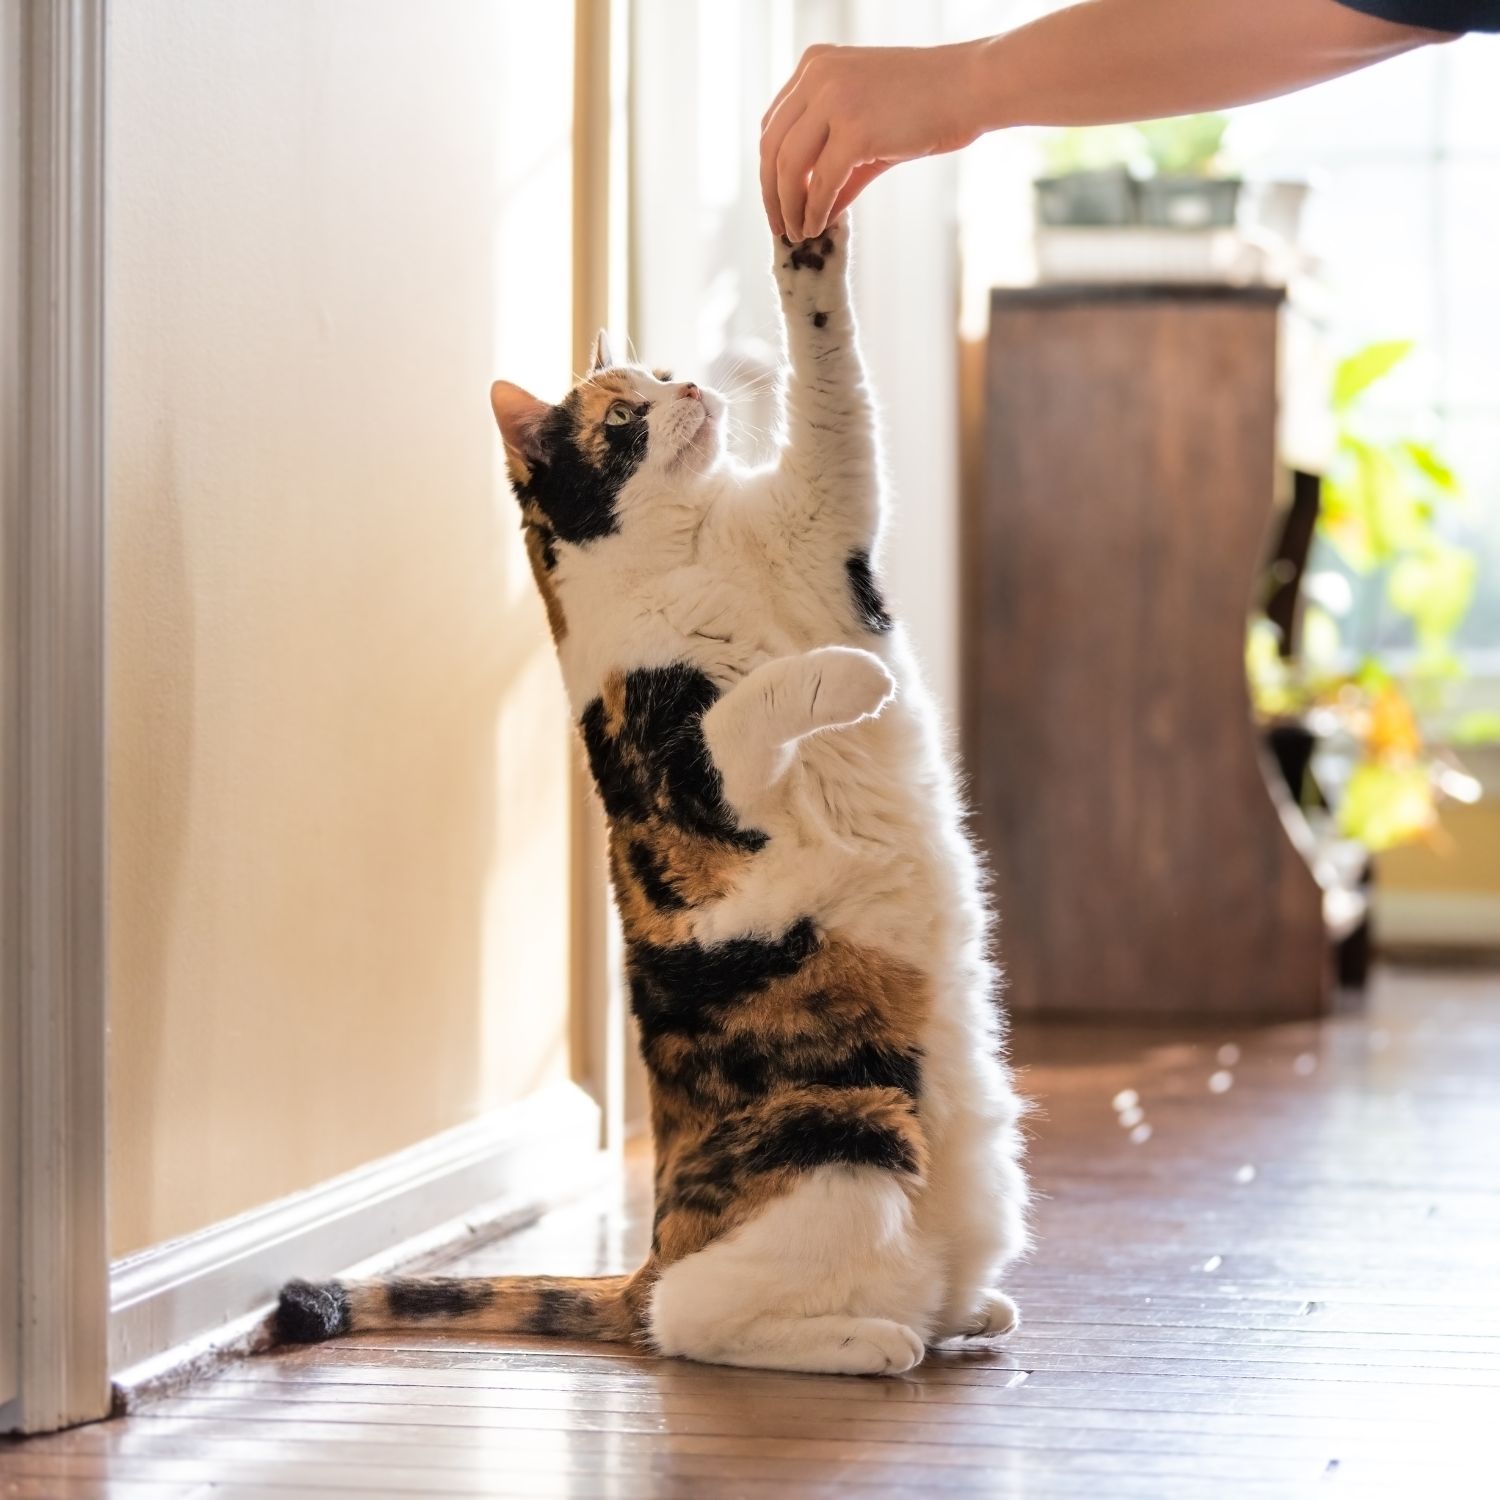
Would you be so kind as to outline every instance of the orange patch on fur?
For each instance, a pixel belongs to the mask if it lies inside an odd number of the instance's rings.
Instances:
[[[560,644],[567,634],[567,623],[555,585],[545,563],[543,538],[535,526],[529,525],[524,528],[524,542],[534,578],[546,612],[549,628],[555,644]]]
[[[626,674],[617,670],[607,676],[601,688],[601,699],[605,714],[604,729],[611,738],[617,737],[624,726],[626,699]]]
[[[797,1164],[758,1168],[752,1149],[742,1153],[747,1165],[728,1172],[722,1142],[730,1131],[747,1141],[770,1140],[803,1110],[825,1110],[900,1144],[908,1163],[907,1177],[914,1187],[927,1172],[928,1148],[915,1101],[901,1089],[887,1086],[836,1087],[769,1080],[765,1093],[750,1100],[709,1086],[707,1068],[693,1076],[692,1065],[703,1039],[667,1033],[654,1038],[647,1051],[657,1158],[657,1202],[661,1206],[655,1251],[663,1268],[742,1224],[768,1202],[790,1190],[806,1170]],[[929,1006],[929,983],[919,971],[874,949],[832,936],[793,973],[725,1009],[717,1039],[732,1046],[736,1038],[792,1045],[802,1065],[833,1069],[857,1047],[877,1047],[920,1058],[919,1034]],[[716,1184],[722,1201],[694,1186],[706,1177]],[[693,1082],[683,1088],[672,1081],[686,1072]]]
[[[610,406],[622,398],[632,402],[637,399],[628,376],[616,370],[606,370],[595,375],[576,388],[571,399],[575,443],[597,465],[602,465],[608,456],[608,446],[604,434],[604,417]]]

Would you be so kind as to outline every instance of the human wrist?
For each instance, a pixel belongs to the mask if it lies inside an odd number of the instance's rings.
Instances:
[[[974,136],[1025,123],[1021,113],[1021,100],[1009,61],[1008,34],[977,39],[963,45],[966,53],[963,71],[967,113],[971,117]]]

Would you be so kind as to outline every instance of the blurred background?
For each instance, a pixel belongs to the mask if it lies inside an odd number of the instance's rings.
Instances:
[[[656,363],[743,392],[735,443],[764,453],[773,419],[759,384],[780,340],[756,170],[759,116],[809,43],[939,42],[1008,28],[1048,6],[881,0],[265,0],[136,0],[109,10],[106,131],[110,739],[111,1251],[117,1264],[483,1120],[542,1132],[557,1183],[638,1119],[595,826],[485,401],[496,376],[560,398],[599,323]],[[1483,961],[1500,942],[1500,317],[1500,43],[1473,37],[1292,98],[1150,131],[1014,132],[886,175],[855,206],[857,296],[897,508],[883,550],[888,583],[963,751],[1001,895],[1015,1006],[1032,1014],[1315,1015],[1352,1000],[1373,951]],[[1082,979],[1028,949],[1027,932],[1104,956]],[[1204,935],[1201,960],[1151,971],[1139,956],[1181,947],[1184,930]]]

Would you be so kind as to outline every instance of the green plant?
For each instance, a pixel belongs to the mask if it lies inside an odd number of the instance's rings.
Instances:
[[[1221,114],[1206,113],[1145,122],[1136,127],[1152,166],[1158,175],[1207,177],[1220,174],[1225,133],[1229,123],[1228,117]]]
[[[1126,125],[1096,127],[1071,127],[1050,132],[1042,138],[1043,169],[1049,176],[1064,176],[1079,172],[1100,170],[1133,165],[1142,156],[1142,144],[1136,127]]]
[[[1338,431],[1334,461],[1324,480],[1317,533],[1352,575],[1372,582],[1380,608],[1367,614],[1361,641],[1346,640],[1341,618],[1349,612],[1325,598],[1305,605],[1301,655],[1295,663],[1282,658],[1276,628],[1263,618],[1252,620],[1245,658],[1255,706],[1267,720],[1306,716],[1316,711],[1354,746],[1354,758],[1336,810],[1341,831],[1376,851],[1439,833],[1439,805],[1444,796],[1467,796],[1478,787],[1448,752],[1430,748],[1420,721],[1441,711],[1445,689],[1465,671],[1454,637],[1472,603],[1478,567],[1472,554],[1443,535],[1438,524],[1444,509],[1461,502],[1462,486],[1436,449],[1412,438],[1385,435],[1365,404],[1366,393],[1412,354],[1409,340],[1369,344],[1337,365],[1330,396]],[[1454,727],[1453,742],[1471,744],[1500,737],[1500,715],[1474,714]],[[1393,653],[1380,644],[1389,615],[1409,624],[1415,651]]]
[[[1384,603],[1410,622],[1418,650],[1416,675],[1433,682],[1459,675],[1462,669],[1451,645],[1454,633],[1472,604],[1477,568],[1473,554],[1442,537],[1436,523],[1442,508],[1460,499],[1462,490],[1453,472],[1431,446],[1407,438],[1394,440],[1375,436],[1361,413],[1361,397],[1411,354],[1410,340],[1371,344],[1341,362],[1335,373],[1331,399],[1338,427],[1335,463],[1324,484],[1319,529],[1348,567],[1358,575],[1382,574]]]
[[[1042,141],[1043,164],[1048,175],[1061,176],[1076,172],[1126,167],[1137,175],[1212,176],[1222,169],[1223,141],[1229,117],[1219,114],[1200,114],[1134,124],[1083,128],[1072,127],[1048,133]]]

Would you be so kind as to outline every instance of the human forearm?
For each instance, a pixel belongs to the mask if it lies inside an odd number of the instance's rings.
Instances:
[[[1445,39],[1448,34],[1403,26],[1360,13],[1332,0],[1257,0],[1251,5],[1227,4],[1222,0],[1086,0],[1005,34],[975,43],[971,89],[978,131],[1016,125],[1086,125],[1150,119],[1233,106],[1277,96],[1356,70],[1424,44]]]
[[[1299,89],[1449,35],[1372,18],[1333,0],[1086,0],[997,37],[937,48],[816,47],[809,49],[762,121],[761,185],[772,228],[797,239],[819,233],[873,178],[897,162],[959,149],[987,130],[1023,124],[1082,125],[1157,118],[1244,103]]]

